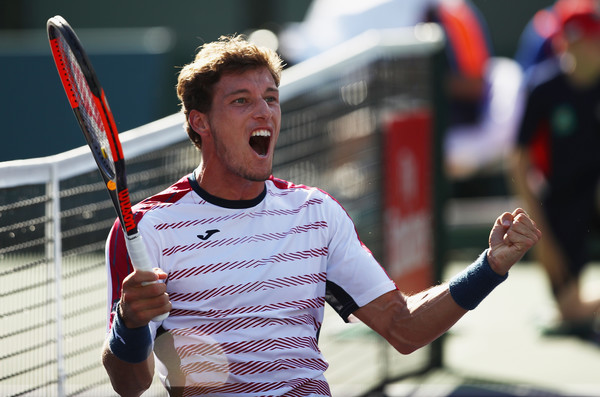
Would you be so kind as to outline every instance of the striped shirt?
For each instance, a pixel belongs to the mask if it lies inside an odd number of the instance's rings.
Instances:
[[[139,227],[151,256],[159,267],[168,274],[167,289],[173,308],[168,318],[160,324],[152,322],[151,329],[155,337],[155,354],[158,374],[167,388],[186,396],[203,395],[228,396],[330,396],[330,390],[323,374],[328,365],[318,347],[317,338],[323,319],[326,300],[345,320],[355,310],[396,287],[357,236],[353,223],[342,207],[323,191],[272,178],[266,181],[263,193],[254,200],[230,201],[212,196],[201,188],[191,174],[164,191],[138,204],[134,209]],[[126,257],[123,235],[119,225],[115,224],[107,242],[107,263],[109,267],[109,297],[113,308],[120,296],[121,281],[133,269]]]

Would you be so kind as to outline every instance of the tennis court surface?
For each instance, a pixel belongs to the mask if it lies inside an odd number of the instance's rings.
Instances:
[[[509,279],[488,297],[476,310],[469,313],[447,334],[444,346],[444,367],[419,376],[411,377],[387,386],[382,394],[388,397],[411,396],[451,396],[455,397],[474,396],[600,396],[600,345],[583,341],[573,337],[544,337],[539,330],[553,312],[552,302],[544,274],[535,263],[519,263],[511,272]],[[600,283],[600,264],[593,264],[584,275],[584,288],[592,288],[592,283]],[[466,263],[452,263],[448,268],[448,274],[458,271]]]

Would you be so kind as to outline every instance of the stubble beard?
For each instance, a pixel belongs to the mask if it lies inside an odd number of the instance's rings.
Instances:
[[[272,162],[269,166],[268,170],[264,172],[261,172],[243,163],[230,151],[228,146],[222,143],[220,139],[216,138],[215,141],[217,152],[222,153],[222,159],[229,172],[239,177],[252,182],[264,182],[272,175]]]

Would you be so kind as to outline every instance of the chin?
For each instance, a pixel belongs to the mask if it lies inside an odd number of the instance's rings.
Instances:
[[[254,182],[263,182],[269,179],[272,173],[272,170],[269,171],[265,173],[257,173],[251,174],[249,173],[244,176],[247,180]]]

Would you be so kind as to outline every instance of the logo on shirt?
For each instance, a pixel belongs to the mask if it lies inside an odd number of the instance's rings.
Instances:
[[[220,230],[216,229],[210,229],[212,230],[207,230],[204,235],[199,234],[197,237],[202,240],[206,240],[210,238],[213,235],[218,232],[220,232]]]

